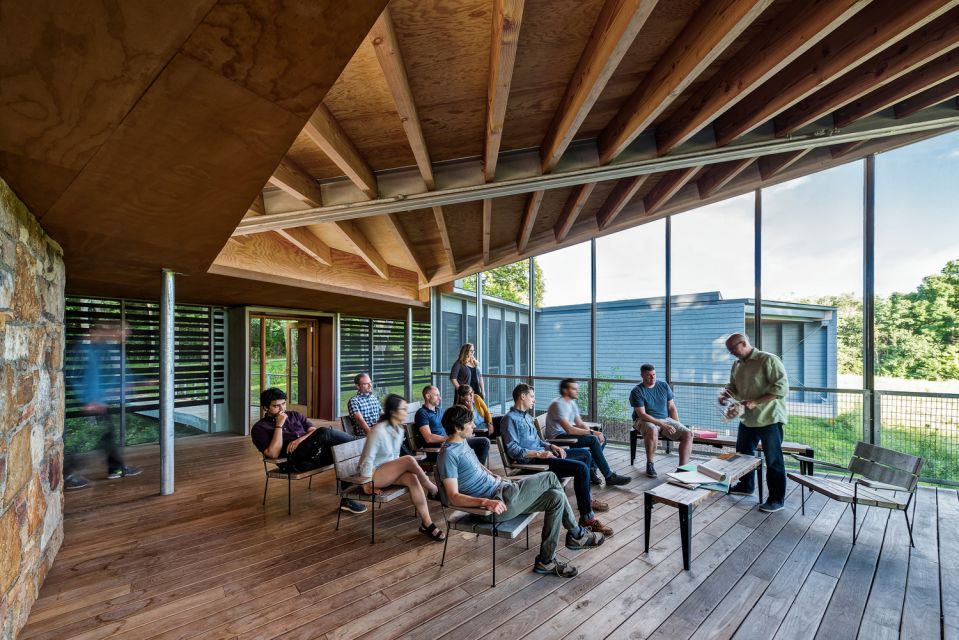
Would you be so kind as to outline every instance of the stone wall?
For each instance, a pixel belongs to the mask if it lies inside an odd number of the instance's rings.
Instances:
[[[63,539],[62,474],[64,401],[62,367],[64,336],[64,266],[61,248],[46,235],[32,215],[0,179],[0,499],[0,638],[13,638],[22,627]]]

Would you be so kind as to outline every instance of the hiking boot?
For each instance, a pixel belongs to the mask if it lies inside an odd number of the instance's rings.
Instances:
[[[604,524],[594,517],[589,520],[580,519],[580,525],[587,528],[593,532],[601,534],[605,537],[612,536],[614,532],[611,528]]]
[[[569,550],[578,550],[588,548],[597,547],[603,544],[605,537],[602,533],[593,531],[586,527],[582,527],[583,531],[583,535],[579,538],[575,537],[571,531],[567,531],[565,545]]]
[[[646,475],[650,478],[657,478],[658,476],[653,463],[647,462],[646,467]]]
[[[575,577],[578,573],[577,569],[568,563],[561,562],[554,558],[551,562],[544,563],[537,557],[533,570],[536,574],[553,575],[560,577],[569,578]]]
[[[624,476],[614,473],[606,479],[606,483],[607,487],[614,486],[622,486],[626,485],[630,483],[632,479],[628,476]]]
[[[604,512],[609,511],[609,507],[607,503],[600,500],[594,498],[591,502],[591,509],[596,512]]]

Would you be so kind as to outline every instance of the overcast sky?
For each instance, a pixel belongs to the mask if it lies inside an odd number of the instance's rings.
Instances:
[[[862,226],[863,162],[855,162],[763,190],[763,295],[769,299],[791,299],[862,291]],[[938,272],[949,259],[959,259],[959,131],[877,156],[877,207],[876,288],[880,295],[914,290],[924,276]],[[753,195],[747,195],[677,215],[673,219],[673,294],[720,290],[725,298],[753,296]],[[663,295],[664,221],[658,221],[597,240],[597,294],[600,301]],[[538,257],[546,275],[546,306],[589,302],[589,243],[582,244]]]

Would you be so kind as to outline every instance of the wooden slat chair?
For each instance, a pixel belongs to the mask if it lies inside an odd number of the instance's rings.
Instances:
[[[550,439],[545,437],[545,426],[547,414],[543,413],[535,418],[534,423],[540,438],[552,444],[559,446],[572,446],[577,443],[577,439],[572,436],[568,436]]]
[[[404,424],[406,435],[407,445],[417,456],[421,455],[425,457],[428,454],[438,454],[442,446],[425,444],[420,435],[417,428],[411,422]]]
[[[496,587],[496,538],[514,539],[525,531],[526,535],[526,548],[529,549],[529,533],[528,526],[538,513],[520,515],[505,521],[497,521],[497,516],[492,512],[481,508],[463,507],[451,505],[443,484],[438,474],[434,472],[434,481],[438,488],[441,507],[447,529],[447,533],[440,565],[444,566],[448,543],[452,530],[489,536],[492,541],[492,586]]]
[[[361,437],[365,437],[365,434],[357,434],[356,432],[358,428],[352,416],[347,414],[340,416],[341,429],[346,433],[350,435],[355,435]]]
[[[848,466],[844,469],[855,479],[851,482],[790,472],[786,475],[801,486],[803,514],[805,499],[805,489],[822,494],[831,499],[851,504],[853,519],[853,543],[855,545],[858,533],[856,518],[858,504],[902,511],[906,520],[911,546],[914,546],[912,531],[915,515],[916,491],[924,459],[862,442],[858,442]],[[907,493],[908,497],[905,501],[893,495],[879,493],[884,490]],[[913,507],[913,522],[909,519],[908,510],[911,503]]]
[[[311,489],[312,481],[312,477],[317,474],[334,468],[332,465],[317,468],[302,472],[288,471],[283,470],[280,465],[287,462],[287,458],[269,458],[264,455],[263,460],[265,475],[265,484],[262,504],[265,505],[268,488],[269,479],[286,479],[288,486],[288,515],[292,514],[291,504],[292,486],[292,481],[295,480],[309,479],[308,489]]]
[[[371,502],[371,544],[375,544],[375,507],[379,504],[390,502],[408,493],[407,487],[391,485],[382,488],[382,494],[367,494],[363,489],[363,485],[369,485],[375,489],[372,477],[366,477],[358,475],[358,467],[361,453],[365,444],[365,438],[352,441],[333,446],[334,467],[338,485],[342,486],[341,497],[367,502]],[[342,510],[337,509],[337,517],[336,530],[338,530]]]

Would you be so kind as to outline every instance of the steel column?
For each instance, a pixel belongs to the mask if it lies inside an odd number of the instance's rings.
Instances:
[[[127,328],[126,313],[126,301],[121,299],[120,306],[121,319],[120,358],[120,390],[119,394],[120,406],[120,424],[119,447],[126,447],[126,442],[127,419],[126,408],[127,370],[127,364],[126,351],[129,332]]]
[[[880,426],[877,422],[877,415],[872,406],[875,396],[875,178],[875,154],[865,157],[864,168],[863,232],[863,373],[864,388],[866,392],[863,404],[869,405],[870,411],[864,405],[864,439],[871,444],[877,442],[877,437]]]
[[[671,308],[672,304],[671,297],[671,217],[665,217],[665,224],[665,293],[664,297],[665,303],[665,325],[664,329],[665,341],[664,348],[665,346],[664,377],[668,384],[672,385],[671,372]]]
[[[174,382],[175,368],[174,355],[175,323],[175,276],[173,271],[164,268],[162,275],[160,310],[160,405],[159,409],[160,423],[161,491],[161,495],[171,495],[174,491]]]
[[[533,378],[535,374],[535,269],[534,258],[530,258],[528,263],[529,267],[529,295],[529,329],[528,352],[528,362],[529,360],[528,374],[531,386],[533,386]],[[519,327],[519,321],[516,326]]]
[[[406,353],[404,375],[405,381],[405,394],[408,401],[412,401],[413,395],[413,333],[412,329],[413,317],[412,307],[407,307],[405,334],[405,351]]]
[[[589,415],[592,420],[598,420],[598,391],[596,382],[597,374],[596,358],[597,348],[597,287],[596,266],[597,262],[596,239],[592,238],[590,242],[590,256],[591,264],[590,269],[591,291],[590,314],[590,377],[589,400]]]
[[[754,193],[754,276],[755,282],[754,305],[754,337],[753,344],[758,349],[762,350],[762,193],[761,189],[756,189]]]

